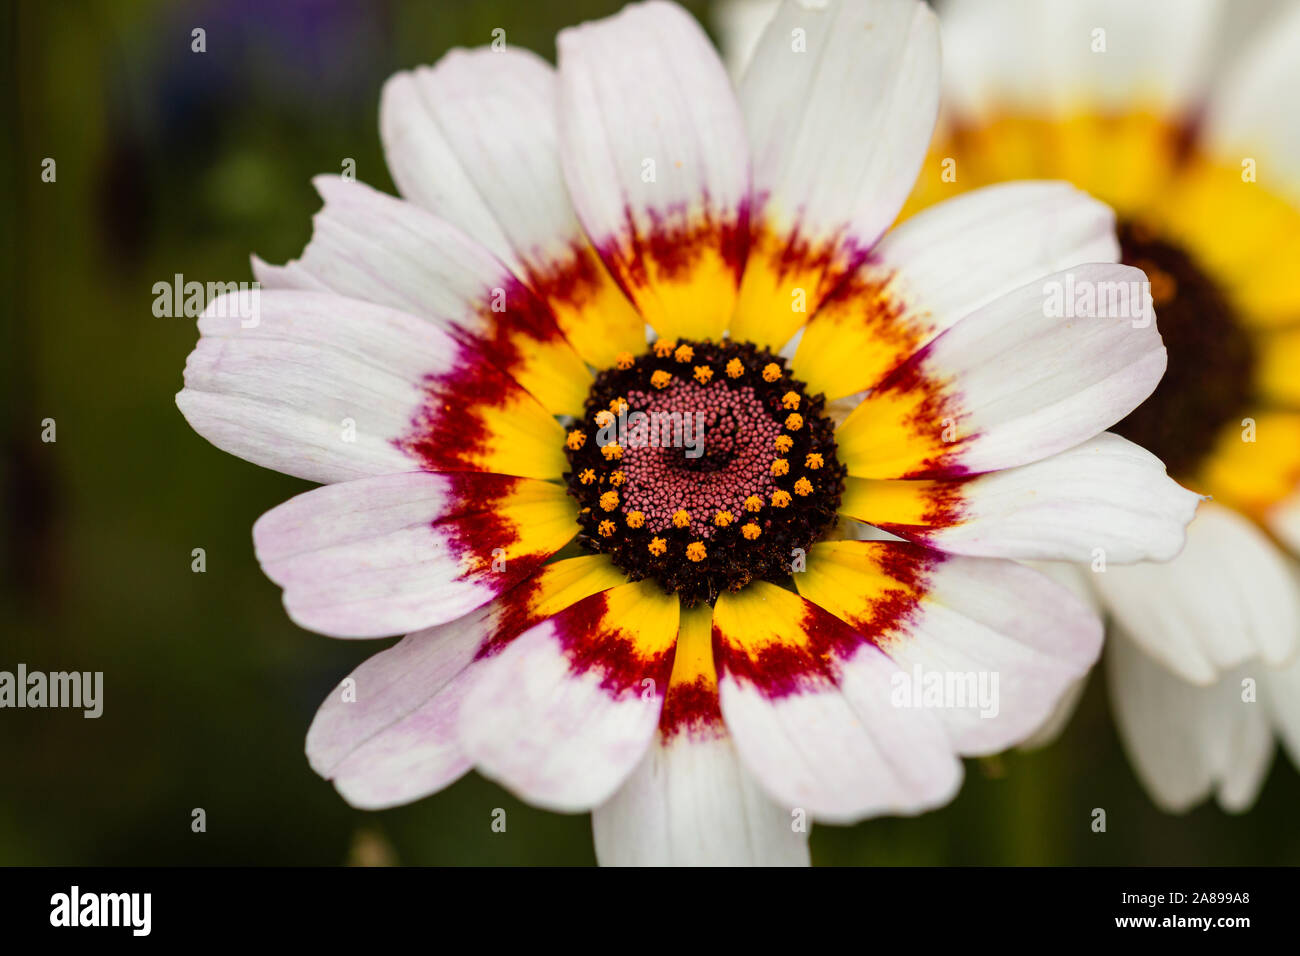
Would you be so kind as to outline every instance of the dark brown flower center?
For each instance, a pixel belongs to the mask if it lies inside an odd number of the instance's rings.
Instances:
[[[1186,252],[1135,223],[1120,223],[1119,232],[1123,262],[1142,269],[1148,274],[1160,332],[1168,353],[1167,372],[1151,396],[1111,430],[1143,446],[1164,461],[1171,475],[1184,481],[1192,477],[1211,450],[1221,428],[1231,421],[1239,421],[1250,405],[1255,358],[1253,344],[1221,289]]]
[[[690,607],[756,580],[782,581],[834,522],[846,474],[836,457],[832,423],[823,415],[824,396],[811,395],[772,352],[746,343],[660,340],[645,355],[622,354],[614,367],[599,373],[587,399],[584,417],[567,435],[569,491],[580,504],[581,544],[608,555],[633,581],[653,577]]]

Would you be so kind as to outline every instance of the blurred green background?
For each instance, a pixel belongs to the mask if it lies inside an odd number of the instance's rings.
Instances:
[[[379,144],[376,111],[381,83],[395,70],[433,61],[451,46],[486,44],[499,26],[509,41],[554,58],[554,34],[561,26],[616,11],[619,0],[431,2],[316,0],[9,2],[3,16],[7,74],[3,273],[3,587],[0,591],[0,669],[104,671],[104,714],[92,721],[71,710],[0,710],[0,864],[328,864],[361,860],[424,864],[588,864],[594,861],[588,818],[537,812],[475,775],[416,805],[381,813],[355,812],[309,769],[302,750],[305,732],[319,701],[348,671],[385,642],[341,642],[304,632],[291,624],[253,558],[250,529],[257,515],[308,486],[220,453],[189,429],[172,402],[196,334],[192,318],[154,318],[152,285],[178,274],[205,282],[251,280],[249,252],[279,263],[300,253],[319,203],[308,178],[355,158],[358,178],[392,192]],[[1280,755],[1253,813],[1234,818],[1209,805],[1181,818],[1162,815],[1142,792],[1125,762],[1107,712],[1104,683],[1097,674],[1064,737],[1045,750],[968,763],[967,785],[951,806],[915,819],[879,819],[850,828],[815,828],[812,859],[819,864],[1190,864],[1294,863],[1300,859],[1300,777]],[[1107,809],[1108,833],[1090,831],[1094,807]],[[205,29],[207,53],[191,53],[191,30]],[[507,833],[490,829],[495,807],[508,810]],[[191,572],[191,551],[206,549],[207,572]],[[207,813],[207,833],[191,832],[191,810]],[[57,443],[40,441],[45,418],[57,422]],[[57,161],[55,183],[40,180],[46,157]]]

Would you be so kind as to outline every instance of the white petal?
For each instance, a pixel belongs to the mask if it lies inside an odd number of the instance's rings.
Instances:
[[[1049,746],[1059,737],[1071,719],[1086,688],[1089,674],[1070,684],[1053,710],[1033,734],[1020,745],[1021,749],[1030,750]],[[1095,613],[1100,613],[1096,596],[1085,576],[1088,572],[1073,564],[1058,562],[1031,562],[1030,566],[1068,589]]]
[[[572,538],[577,526],[562,485],[494,475],[439,475],[420,472],[371,478],[318,488],[300,495],[264,514],[254,527],[254,545],[265,574],[285,589],[284,602],[290,617],[302,627],[338,637],[376,637],[403,633],[453,620],[503,593],[531,573]]]
[[[565,467],[562,429],[548,413],[509,378],[432,324],[407,313],[335,295],[315,292],[253,290],[214,300],[199,318],[200,339],[185,367],[185,389],[175,397],[180,409],[195,430],[222,449],[260,465],[313,481],[332,482],[419,469],[485,471],[545,478],[559,477]],[[257,311],[256,325],[239,318]]]
[[[403,196],[480,241],[548,305],[575,351],[596,368],[609,366],[619,352],[644,347],[645,325],[599,261],[579,223],[563,178],[558,140],[558,96],[555,70],[537,55],[514,46],[501,49],[451,50],[434,66],[397,74],[386,83],[381,105],[381,129],[390,168]]]
[[[555,70],[538,55],[518,47],[499,49],[452,50],[434,65],[396,74],[386,83],[381,102],[381,132],[390,169],[402,195],[478,240],[521,277],[527,277],[571,256],[574,245],[587,245],[563,180],[558,141],[557,87]]]
[[[1300,202],[1300,125],[1293,121],[1295,92],[1300,85],[1300,8],[1293,5],[1284,14],[1277,16],[1252,44],[1245,48],[1218,84],[1207,108],[1201,140],[1211,152],[1235,165],[1247,156],[1256,160],[1260,181],[1276,192],[1284,192]]]
[[[1111,567],[1091,578],[1101,598],[1124,629],[1144,650],[1186,681],[1206,685],[1216,680],[1219,673],[1260,654],[1267,663],[1284,662],[1293,653],[1300,630],[1300,590],[1275,546],[1248,520],[1213,502],[1206,502],[1188,529],[1184,551],[1169,563]]]
[[[1091,263],[1045,277],[997,299],[956,324],[887,378],[837,431],[841,457],[851,473],[864,477],[950,477],[1024,465],[1079,445],[1125,417],[1151,393],[1166,368],[1166,353],[1154,320],[1145,274],[1129,266]]]
[[[939,711],[959,752],[966,755],[994,753],[1021,741],[1042,725],[1064,695],[1097,659],[1102,641],[1101,624],[1083,603],[1033,570],[1009,562],[947,561],[936,570],[922,614],[899,639],[888,644],[885,651],[905,670],[919,668],[925,673],[987,674],[997,679],[993,714],[974,706]]]
[[[1262,699],[1268,708],[1279,737],[1295,765],[1300,766],[1300,655],[1289,663],[1278,667],[1258,667],[1251,672],[1258,678]]]
[[[1102,641],[1102,625],[1092,610],[1069,591],[1030,568],[1008,561],[943,556],[912,545],[883,542],[821,542],[810,551],[806,571],[793,577],[801,594],[847,623],[883,650],[901,670],[896,706],[933,712],[945,727],[955,749],[964,756],[994,753],[1024,740],[1044,723],[1062,695],[1096,660]]]
[[[212,302],[198,321],[202,338],[186,362],[184,390],[177,396],[177,404],[195,430],[223,449],[260,465],[310,480],[326,482],[410,470],[418,464],[393,444],[407,429],[422,400],[420,378],[460,360],[460,349],[421,320],[396,312],[326,294],[252,291]],[[250,315],[255,307],[260,313],[256,327],[243,328],[237,314]],[[346,419],[355,425],[355,441],[345,440]]]
[[[1073,716],[1087,686],[1087,676],[1075,681],[1069,685],[1052,711],[1036,730],[1019,745],[1022,750],[1033,750],[1049,746],[1059,737]]]
[[[1102,612],[1102,608],[1091,583],[1091,573],[1088,568],[1073,563],[1050,561],[1028,561],[1026,565],[1050,578],[1057,584],[1067,589],[1086,606],[1099,616]]]
[[[386,82],[381,99],[380,127],[390,171],[402,195],[474,237],[520,275],[524,261],[534,254],[561,251],[555,244],[576,237],[576,222],[564,187],[557,154],[554,70],[538,55],[516,46],[503,49],[452,50],[434,66],[397,73]]]
[[[1147,655],[1122,632],[1112,634],[1106,653],[1106,669],[1118,731],[1138,776],[1156,804],[1168,812],[1184,812],[1214,793],[1225,810],[1240,812],[1252,805],[1272,760],[1273,744],[1264,702],[1243,702],[1241,680],[1253,673],[1247,666],[1223,673],[1216,683],[1201,687],[1186,682]]]
[[[661,734],[628,780],[611,800],[593,811],[593,830],[597,857],[602,866],[805,866],[810,864],[806,832],[796,832],[791,813],[770,801],[741,764],[731,740],[725,736],[676,735],[665,741]]]
[[[740,592],[722,594],[714,610],[713,629],[722,715],[743,761],[775,802],[829,822],[850,822],[881,813],[914,814],[949,801],[960,785],[962,771],[940,717],[931,709],[896,706],[891,694],[900,675],[899,667],[867,639],[814,604],[772,584],[756,581]]]
[[[455,732],[455,719],[465,679],[462,675],[490,630],[491,610],[484,607],[452,622],[413,634],[365,661],[323,701],[308,731],[306,749],[313,770],[333,782],[351,805],[372,810],[411,802],[445,787],[469,769],[470,761],[460,751]]]
[[[560,93],[560,139],[564,173],[580,220],[607,265],[646,318],[662,335],[720,336],[730,315],[744,252],[744,217],[749,197],[748,155],[740,110],[722,65],[699,24],[678,6],[653,0],[627,7],[613,17],[562,31],[558,38]]]
[[[677,599],[663,594],[657,584],[628,584],[584,600],[523,633],[494,658],[490,659],[462,704],[459,725],[460,742],[482,773],[538,806],[562,812],[586,811],[607,801],[641,761],[654,735],[671,667],[672,649],[677,630]]]
[[[1073,265],[1117,260],[1119,253],[1112,210],[1068,184],[1047,181],[1006,183],[975,190],[927,209],[887,233],[852,279],[864,290],[858,297],[844,292],[813,318],[803,334],[792,368],[812,388],[833,398],[875,386],[886,373],[967,315],[1030,282]],[[880,359],[868,359],[864,354],[880,353]]]
[[[444,328],[459,328],[478,335],[486,331],[484,311],[490,313],[493,289],[518,285],[506,264],[457,228],[415,205],[380,192],[360,182],[320,174],[312,180],[325,204],[313,218],[313,236],[299,259],[278,267],[254,258],[254,272],[264,287],[326,290],[397,309],[435,321]]]
[[[719,42],[719,48],[730,75],[736,80],[743,76],[744,70],[752,56],[763,31],[774,15],[780,4],[780,0],[721,0],[711,5],[712,19]]]
[[[781,233],[797,228],[804,238],[814,242],[839,236],[841,250],[865,254],[893,220],[912,188],[932,132],[938,103],[939,51],[937,21],[927,6],[914,0],[847,0],[826,6],[786,1],[767,26],[741,83],[740,96],[753,153],[756,215]]]
[[[916,0],[849,0],[831,5],[785,2],[765,31],[739,90],[754,159],[754,207],[750,217],[751,239],[740,296],[731,325],[732,336],[780,350],[811,314],[845,285],[899,211],[913,185],[934,126],[939,86],[938,28],[931,10]]]
[[[313,181],[326,204],[313,218],[313,237],[298,260],[274,267],[254,258],[254,273],[266,288],[326,290],[426,318],[461,341],[480,347],[483,357],[517,380],[553,413],[579,413],[590,379],[587,369],[563,338],[550,310],[505,264],[453,226],[415,205],[379,192],[359,182],[319,175]]]
[[[407,635],[402,641],[364,662],[322,704],[307,736],[307,754],[314,770],[332,781],[351,805],[372,809],[410,802],[448,785],[471,765],[458,740],[460,701],[491,657],[531,625],[587,596],[621,583],[624,579],[603,556],[590,555],[550,562],[542,571],[493,602],[449,623]]]
[[[1162,115],[1184,115],[1196,106],[1214,64],[1213,47],[1222,28],[1223,0],[1021,0],[945,0],[941,8],[944,48],[945,94],[961,112],[978,116],[994,112],[1064,113],[1081,105],[1104,113],[1130,109],[1137,103]]]
[[[941,724],[925,710],[898,711],[890,704],[891,683],[899,668],[875,648],[867,645],[843,664],[842,685],[808,690],[781,698],[766,697],[757,687],[726,671],[719,680],[722,710],[741,756],[774,799],[830,823],[848,823],[884,813],[914,814],[949,802],[960,787],[963,766],[954,756]]]
[[[1179,553],[1185,541],[1185,530],[1202,498],[1166,476],[1164,465],[1153,454],[1117,435],[1105,433],[1075,448],[1031,464],[989,473],[965,482],[889,482],[880,484],[914,491],[907,504],[914,509],[916,501],[945,501],[944,509],[931,510],[928,524],[900,526],[890,521],[884,508],[872,509],[872,483],[850,478],[843,511],[927,546],[951,553],[1028,560],[1092,562],[1100,556],[1110,563],[1125,564],[1141,561],[1167,561]]]

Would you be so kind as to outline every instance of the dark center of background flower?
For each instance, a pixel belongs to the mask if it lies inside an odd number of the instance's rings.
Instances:
[[[620,355],[615,366],[598,375],[588,396],[584,418],[567,435],[568,488],[580,505],[581,544],[608,555],[633,581],[653,577],[687,606],[714,601],[723,590],[738,590],[753,580],[782,581],[805,551],[833,525],[846,474],[836,457],[832,423],[824,416],[824,397],[808,395],[804,384],[790,376],[782,359],[749,343],[659,340],[642,356]]]
[[[1172,476],[1183,481],[1192,478],[1212,449],[1220,429],[1230,421],[1240,421],[1251,401],[1255,357],[1252,342],[1222,290],[1183,249],[1158,237],[1139,224],[1124,222],[1118,226],[1123,262],[1145,270],[1149,278],[1159,329],[1168,353],[1168,371],[1150,397],[1111,430],[1139,444],[1163,460]]]

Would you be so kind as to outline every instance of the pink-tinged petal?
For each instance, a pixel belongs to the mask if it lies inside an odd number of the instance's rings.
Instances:
[[[434,66],[421,66],[394,74],[384,83],[380,104],[380,130],[387,164],[397,189],[405,199],[462,230],[518,274],[524,272],[518,249],[557,240],[560,230],[547,230],[546,223],[563,224],[567,200],[555,157],[554,108],[550,65],[529,50],[512,47],[502,50],[452,49]],[[505,174],[512,169],[518,174],[512,182]]]
[[[452,225],[411,204],[379,192],[359,182],[319,175],[312,181],[326,203],[313,219],[313,237],[299,259],[282,266],[270,266],[254,258],[254,273],[266,288],[323,290],[393,308],[430,320],[478,357],[515,379],[553,414],[579,414],[590,379],[589,372],[563,336],[550,309],[505,264]]]
[[[581,812],[605,802],[633,771],[645,753],[654,734],[671,668],[678,623],[678,601],[651,581],[624,585],[585,599],[523,633],[489,661],[462,704],[459,725],[461,743],[480,771],[530,802],[560,812]]]
[[[1031,735],[1025,738],[1019,745],[1019,749],[1027,751],[1048,747],[1058,739],[1069,723],[1077,709],[1087,685],[1087,676],[1078,679],[1068,686],[1053,710]]]
[[[562,31],[557,40],[559,60],[559,130],[564,174],[580,220],[610,270],[641,313],[662,337],[719,338],[731,314],[745,258],[749,188],[748,152],[740,110],[722,65],[700,26],[677,5],[653,1],[629,6],[613,17]]]
[[[774,801],[830,822],[851,822],[879,813],[916,813],[950,800],[960,783],[963,770],[937,714],[924,709],[895,707],[892,698],[900,670],[889,658],[857,632],[804,598],[771,584],[758,581],[740,592],[722,594],[714,610],[713,633],[719,676],[721,709],[742,759]]]
[[[1091,672],[1068,687],[1054,709],[1033,734],[1019,745],[1021,749],[1030,750],[1046,747],[1054,743],[1068,724],[1081,700]],[[1065,562],[1032,562],[1032,567],[1067,589],[1099,616],[1101,612],[1097,597],[1088,579],[1092,573],[1085,567]]]
[[[1099,555],[1112,564],[1171,560],[1183,547],[1186,529],[1202,498],[1168,478],[1160,460],[1139,446],[1108,432],[1079,446],[1032,464],[967,479],[941,480],[888,480],[848,477],[840,511],[925,546],[956,554],[1017,559],[1093,562]]]
[[[567,467],[563,451],[564,431],[549,413],[509,378],[428,321],[390,308],[319,292],[253,290],[215,299],[199,318],[200,340],[186,362],[184,390],[177,395],[177,405],[195,430],[220,448],[252,462],[312,481],[333,482],[413,470],[482,471],[557,479]]]
[[[1111,209],[1064,182],[1013,182],[978,189],[925,210],[889,232],[872,251],[871,255],[822,305],[805,328],[791,365],[797,376],[832,399],[869,389],[938,335],[978,309],[1040,277],[1080,263],[1117,261],[1119,252]]]
[[[452,620],[498,596],[532,573],[576,533],[576,508],[562,486],[547,482],[493,475],[408,473],[361,480],[323,487],[301,494],[262,516],[254,527],[254,545],[265,574],[285,589],[284,604],[292,620],[306,628],[337,637],[376,637],[392,635]]]
[[[410,634],[392,647],[369,658],[321,704],[307,736],[307,754],[313,770],[333,782],[350,804],[370,810],[410,802],[444,788],[471,766],[460,747],[456,731],[460,701],[485,664],[521,632],[579,600],[622,583],[624,578],[602,555],[557,560],[489,604],[445,624]]]
[[[563,332],[583,359],[597,367],[609,366],[620,351],[641,351],[645,341],[644,324],[601,263],[578,223],[563,180],[557,136],[556,77],[552,67],[532,52],[513,47],[501,49],[452,50],[435,65],[396,74],[385,85],[381,103],[381,130],[389,166],[402,196],[477,239],[548,304]]]
[[[682,613],[671,677],[654,742],[632,775],[609,801],[593,810],[593,832],[598,861],[603,865],[808,865],[807,832],[810,824],[770,801],[740,761],[721,716],[711,640],[711,608],[702,605]]]
[[[1107,644],[1106,665],[1109,692],[1120,738],[1137,774],[1153,801],[1166,812],[1182,813],[1214,794],[1225,811],[1242,812],[1252,805],[1271,764],[1274,747],[1264,702],[1244,699],[1242,680],[1261,676],[1263,665],[1244,666],[1226,672],[1214,683],[1202,687],[1187,682],[1142,651],[1121,630],[1113,632]]]
[[[357,748],[335,767],[329,775],[340,795],[351,805],[360,809],[377,810],[411,803],[441,790],[460,779],[473,766],[458,745],[456,734],[460,703],[475,674],[472,666],[463,671],[415,710]]]
[[[1187,545],[1175,559],[1166,563],[1109,568],[1092,576],[1093,584],[1108,610],[1145,652],[1186,681],[1206,686],[1216,680],[1219,673],[1257,656],[1273,666],[1291,659],[1300,638],[1300,589],[1284,554],[1249,520],[1215,502],[1205,502],[1187,530]]]
[[[1166,353],[1156,326],[1145,274],[1129,266],[1091,263],[1045,277],[995,300],[953,326],[894,371],[862,402],[837,431],[838,454],[853,476],[869,478],[952,478],[1028,464],[1081,444],[1125,417],[1153,391],[1166,367]]]
[[[911,190],[931,136],[938,107],[940,74],[938,28],[934,13],[917,0],[846,0],[828,5],[787,2],[778,11],[761,38],[741,84],[740,95],[753,155],[752,245],[731,335],[779,348],[864,259],[898,213]]]
[[[1103,630],[1098,616],[1072,593],[1034,570],[1009,561],[944,556],[909,544],[891,542],[841,541],[821,543],[810,549],[806,572],[794,576],[800,594],[865,636],[909,678],[903,704],[933,714],[946,729],[955,750],[964,755],[990,754],[1022,741],[1042,725],[1068,687],[1091,667],[1100,651]],[[943,698],[930,697],[941,686]]]
[[[407,636],[401,642],[365,661],[323,701],[307,734],[306,751],[313,770],[333,783],[349,804],[364,809],[379,809],[408,803],[438,791],[461,777],[472,765],[459,746],[455,731],[460,701],[473,675],[473,658],[491,630],[493,610],[490,604],[444,625]]]

